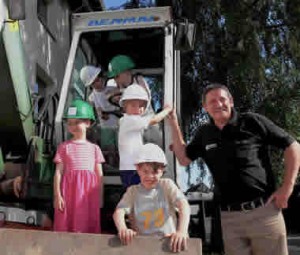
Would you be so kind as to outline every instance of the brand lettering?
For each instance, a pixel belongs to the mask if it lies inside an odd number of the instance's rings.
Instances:
[[[133,17],[121,18],[108,19],[90,20],[88,22],[88,26],[99,26],[116,25],[121,25],[135,23],[140,23],[153,22],[157,20],[158,19],[153,16],[141,16],[137,17]]]

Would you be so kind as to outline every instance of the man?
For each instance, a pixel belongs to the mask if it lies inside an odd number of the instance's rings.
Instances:
[[[0,198],[6,200],[17,198],[21,197],[20,196],[21,191],[22,187],[22,176],[21,178],[22,172],[22,165],[20,164],[6,163],[3,171],[1,172],[0,177]]]
[[[219,84],[213,84],[205,88],[202,98],[203,106],[210,116],[211,122],[198,128],[195,136],[189,145],[185,144],[174,112],[168,116],[172,131],[173,143],[173,150],[180,163],[185,166],[198,157],[202,157],[207,164],[214,178],[215,183],[220,195],[221,219],[225,252],[226,255],[264,255],[269,254],[288,255],[285,225],[281,210],[287,207],[287,203],[292,191],[299,168],[300,156],[300,146],[292,137],[265,117],[254,113],[237,113],[234,108],[233,98],[226,86]],[[269,154],[269,146],[276,146],[284,151],[284,175],[281,187],[276,191]]]
[[[0,197],[4,197],[11,196],[19,197],[20,195],[22,179],[21,175],[14,178],[6,180],[5,177],[0,176]]]

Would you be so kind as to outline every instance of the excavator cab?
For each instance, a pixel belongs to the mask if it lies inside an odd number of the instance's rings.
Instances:
[[[168,6],[151,8],[75,14],[72,16],[73,28],[73,38],[63,84],[62,86],[56,119],[56,138],[61,141],[67,139],[68,135],[62,118],[66,108],[74,98],[88,100],[92,91],[90,87],[85,87],[80,78],[80,70],[87,65],[100,66],[107,74],[109,64],[112,58],[118,55],[125,55],[131,58],[134,63],[132,71],[134,76],[141,75],[147,83],[151,94],[151,106],[153,113],[160,111],[166,103],[175,107],[179,97],[177,89],[180,82],[180,62],[179,51],[174,50],[175,26],[172,21],[171,10]],[[122,187],[119,172],[118,137],[118,121],[111,126],[103,125],[104,120],[99,117],[97,121],[92,128],[89,135],[90,140],[98,144],[103,152],[106,162],[104,166],[104,183],[105,187],[103,209],[108,211],[108,219],[124,191]],[[168,150],[170,139],[167,125],[161,123],[155,130],[151,130],[144,136],[150,141],[160,145],[166,152],[169,164],[168,174],[170,178],[174,179],[176,174],[173,154]],[[117,98],[107,97],[108,103],[116,107],[115,113],[108,113],[114,118],[123,116]],[[106,88],[111,91],[120,90],[113,77],[106,79]]]
[[[45,96],[30,94],[25,71],[25,60],[21,58],[23,51],[17,22],[12,22],[1,30],[0,47],[1,86],[0,88],[2,104],[6,106],[0,109],[0,172],[12,162],[14,168],[19,167],[24,179],[22,194],[17,200],[18,206],[0,203],[0,225],[4,221],[24,223],[22,228],[30,228],[26,230],[7,229],[7,223],[0,233],[3,250],[5,254],[67,254],[95,254],[101,251],[113,254],[165,254],[170,252],[166,238],[160,239],[137,237],[131,246],[124,247],[114,235],[92,235],[33,231],[34,227],[40,230],[42,214],[46,211],[45,202],[51,209],[52,201],[52,182],[54,171],[53,157],[58,144],[69,138],[63,117],[67,108],[74,99],[88,100],[92,89],[85,87],[80,78],[80,70],[87,65],[102,66],[106,72],[110,61],[117,54],[129,55],[135,63],[132,73],[142,75],[148,83],[152,99],[151,103],[153,112],[157,112],[166,104],[179,107],[180,95],[179,91],[180,79],[180,55],[175,46],[175,37],[176,27],[172,19],[171,8],[167,7],[151,8],[101,12],[79,13],[72,15],[72,41],[63,81],[58,93],[45,93]],[[118,133],[117,126],[103,126],[102,118],[98,118],[90,131],[89,139],[100,146],[106,160],[104,167],[104,193],[102,209],[103,233],[115,234],[111,215],[123,192],[118,169],[119,160],[117,143]],[[159,136],[155,137],[151,131],[148,137],[154,140],[165,150],[168,160],[168,177],[175,180],[176,166],[173,154],[168,149],[170,141],[168,126],[163,123],[158,128]],[[201,254],[201,240],[189,240],[189,250],[182,254]],[[106,84],[111,90],[118,89],[113,79],[107,79]],[[22,17],[21,12],[11,16]],[[9,63],[14,63],[14,69]],[[11,225],[10,228],[20,228]],[[22,1],[13,1],[22,4]],[[19,61],[15,61],[17,55]],[[0,1],[2,7],[4,2]]]

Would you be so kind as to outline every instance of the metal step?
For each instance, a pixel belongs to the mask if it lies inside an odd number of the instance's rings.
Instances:
[[[137,254],[142,255],[161,255],[170,254],[169,245],[169,238],[145,237],[139,236],[134,239],[131,244],[126,246],[122,245],[117,237],[112,235],[94,234],[81,234],[56,232],[33,230],[24,230],[8,229],[2,228],[0,231],[0,240],[1,254],[26,255],[32,254],[41,255],[55,255],[59,254],[72,255],[97,255],[101,254],[120,255],[133,255]],[[188,240],[188,250],[180,253],[183,255],[202,255],[202,247],[200,239],[192,238]]]

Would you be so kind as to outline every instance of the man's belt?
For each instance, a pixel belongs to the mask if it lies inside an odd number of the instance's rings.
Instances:
[[[260,197],[260,198],[255,199],[251,201],[244,202],[239,204],[221,205],[221,211],[247,211],[252,210],[259,207],[264,206],[267,201],[267,198]]]

